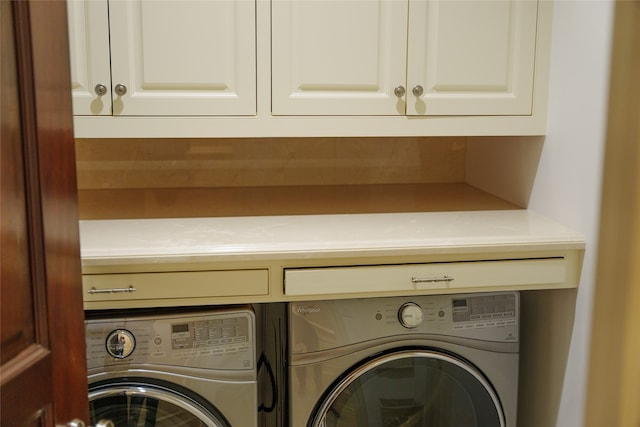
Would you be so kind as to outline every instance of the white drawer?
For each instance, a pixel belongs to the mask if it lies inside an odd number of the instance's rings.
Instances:
[[[84,302],[105,301],[148,300],[194,298],[226,297],[260,295],[267,295],[269,291],[267,269],[258,269],[254,270],[197,271],[187,272],[170,272],[111,274],[83,275]]]
[[[484,288],[507,287],[520,288],[527,285],[545,285],[562,284],[566,281],[567,271],[567,261],[563,258],[545,258],[539,259],[480,261],[372,266],[285,269],[285,295],[292,296],[360,293],[364,294],[380,292],[459,289],[464,288],[480,291]]]

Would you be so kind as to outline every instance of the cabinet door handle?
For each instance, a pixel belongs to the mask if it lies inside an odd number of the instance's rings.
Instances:
[[[119,96],[124,96],[127,92],[127,87],[123,84],[117,84],[114,89],[115,93]]]
[[[402,97],[405,95],[406,91],[404,87],[405,86],[399,85],[394,88],[394,94],[398,97]]]
[[[421,283],[429,283],[446,282],[450,282],[454,280],[452,277],[445,275],[441,277],[412,277],[411,279],[412,283],[416,284]]]
[[[96,95],[101,96],[105,95],[107,92],[107,87],[103,84],[100,83],[95,86],[94,90],[96,94]]]
[[[422,96],[424,92],[424,88],[420,85],[416,85],[412,90],[413,95],[417,97],[418,97]]]
[[[101,289],[97,289],[93,287],[87,292],[90,294],[121,293],[131,293],[136,291],[137,289],[131,285],[127,288],[117,288]]]

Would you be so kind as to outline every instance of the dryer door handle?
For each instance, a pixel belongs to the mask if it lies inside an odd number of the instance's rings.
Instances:
[[[60,427],[87,427],[85,423],[80,419],[74,419],[68,422],[67,422],[65,426],[57,426]],[[96,423],[95,427],[115,427],[115,424],[110,420],[100,420]]]

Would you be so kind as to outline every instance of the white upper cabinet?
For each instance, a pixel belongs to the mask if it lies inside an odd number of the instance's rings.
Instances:
[[[406,41],[408,4],[404,1],[374,0],[343,0],[337,1],[315,0],[272,0],[272,106],[274,114],[359,115],[391,115],[404,114],[405,107],[404,98],[394,95],[394,87],[404,84],[406,72]]]
[[[272,0],[273,49],[272,58],[273,114],[279,115],[529,115],[532,111],[536,41],[537,1],[531,0]]]
[[[92,0],[69,0],[69,7],[74,106],[74,115],[112,114],[116,116],[185,116],[256,115],[255,1],[244,0],[113,0],[100,2]],[[98,85],[105,85],[101,94]]]
[[[73,108],[74,114],[99,115],[111,115],[112,110],[111,99],[111,80],[109,42],[108,6],[106,1],[95,1],[69,0],[67,4],[70,45],[70,52]],[[98,96],[96,92],[105,94]]]
[[[410,0],[407,78],[408,95],[407,115],[530,115],[532,111],[536,41],[537,2],[529,0]]]
[[[355,137],[545,135],[553,1],[544,0],[68,0],[75,131],[76,138]]]

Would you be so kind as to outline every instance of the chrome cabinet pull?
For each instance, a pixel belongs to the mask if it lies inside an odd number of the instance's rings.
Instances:
[[[413,95],[417,97],[419,97],[423,95],[424,91],[423,87],[419,85],[416,85],[412,90]]]
[[[107,92],[107,87],[103,84],[97,84],[94,89],[96,94],[96,95],[101,96],[105,95]]]
[[[405,95],[406,91],[404,87],[400,85],[400,86],[395,87],[394,92],[395,95],[400,98],[401,97],[402,97]]]
[[[124,96],[127,92],[127,87],[123,84],[117,84],[114,89],[115,93],[119,96]]]
[[[438,277],[427,277],[423,278],[419,277],[411,277],[411,281],[415,284],[420,283],[429,283],[446,282],[450,282],[454,280],[452,277],[445,275],[446,276]]]
[[[131,293],[136,291],[137,289],[131,285],[127,288],[119,288],[101,289],[97,289],[93,287],[87,292],[90,294],[121,293]]]

